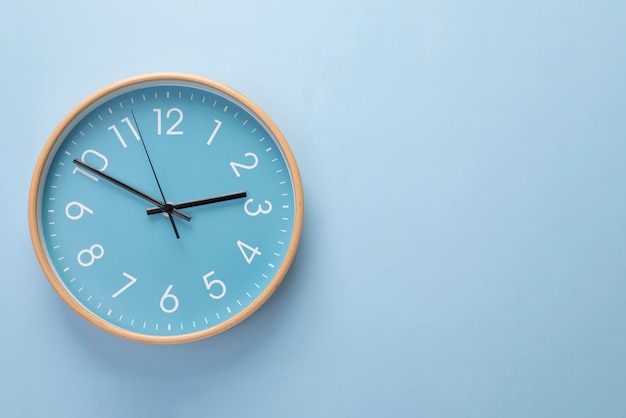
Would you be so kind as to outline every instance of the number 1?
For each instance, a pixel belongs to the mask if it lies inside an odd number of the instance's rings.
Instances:
[[[212,142],[216,135],[222,124],[222,122],[216,119],[213,121],[216,123],[216,127],[214,129],[207,142],[207,145],[211,145]]]

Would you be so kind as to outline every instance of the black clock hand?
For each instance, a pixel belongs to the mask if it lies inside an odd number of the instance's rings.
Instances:
[[[144,140],[139,127],[133,110],[131,108],[131,114],[133,118],[134,123],[137,128],[138,135],[142,144],[150,166],[158,187],[160,193],[163,200],[163,202],[159,207],[170,216],[168,216],[176,237],[179,240],[180,236],[173,217],[171,215],[173,212],[173,208],[168,204],[161,186],[159,181],[154,167],[148,152],[147,147]]]
[[[86,170],[120,187],[125,190],[130,192],[156,205],[165,212],[172,213],[188,221],[192,219],[190,216],[172,207],[170,209],[167,205],[129,185],[75,158],[72,162],[77,165]]]
[[[187,201],[174,204],[170,205],[175,209],[181,209],[210,204],[247,197],[247,194],[244,190],[239,192],[231,193]],[[146,213],[149,215],[160,213],[166,210],[161,206],[158,207],[148,208]]]

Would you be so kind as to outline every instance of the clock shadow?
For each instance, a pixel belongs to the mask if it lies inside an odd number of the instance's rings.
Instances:
[[[183,344],[165,345],[139,343],[114,336],[92,325],[78,316],[65,306],[63,323],[70,327],[69,334],[74,336],[74,343],[81,346],[86,355],[93,357],[94,362],[110,370],[115,370],[117,374],[137,378],[183,378],[207,376],[219,376],[232,373],[233,369],[240,369],[243,364],[251,364],[258,360],[260,353],[265,353],[288,332],[289,325],[284,314],[294,308],[289,306],[297,303],[291,295],[297,288],[297,279],[302,276],[301,260],[305,258],[303,240],[287,274],[273,295],[255,312],[239,324],[228,330],[212,337],[198,341]]]

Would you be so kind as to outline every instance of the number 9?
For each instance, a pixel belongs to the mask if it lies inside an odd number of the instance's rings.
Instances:
[[[68,203],[65,209],[65,213],[68,219],[72,220],[76,220],[81,219],[85,212],[86,212],[90,214],[93,214],[93,210],[81,203],[76,201],[73,201]],[[71,212],[71,208],[74,207],[78,207],[79,213],[76,215],[72,215]]]

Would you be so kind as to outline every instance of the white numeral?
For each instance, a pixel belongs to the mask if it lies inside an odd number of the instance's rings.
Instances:
[[[183,130],[177,131],[175,130],[180,123],[182,122],[183,118],[183,112],[178,108],[171,108],[166,112],[165,116],[168,120],[172,115],[172,113],[178,113],[178,118],[171,126],[166,132],[166,135],[183,135]],[[152,110],[157,113],[157,135],[162,135],[162,109],[156,108]]]
[[[68,219],[72,220],[76,220],[81,219],[85,212],[91,214],[95,213],[90,208],[81,203],[76,201],[72,201],[67,204],[65,209],[65,213]],[[75,215],[71,215],[71,209],[69,209],[73,207],[77,207],[79,211],[79,213]]]
[[[80,265],[84,267],[88,267],[94,264],[95,260],[102,258],[104,255],[104,248],[99,244],[94,244],[88,249],[84,249],[80,251],[77,256],[77,260]],[[86,261],[82,260],[86,257],[83,257],[86,253],[88,257]]]
[[[234,162],[230,162],[231,167],[235,173],[237,177],[240,177],[240,172],[239,174],[238,168],[246,169],[249,170],[255,168],[258,164],[258,157],[253,153],[249,152],[244,154],[245,157],[250,157],[254,160],[252,164],[248,165],[243,164]]]
[[[248,206],[253,202],[253,199],[247,199],[244,205],[244,210],[247,215],[252,216],[256,216],[260,214],[267,214],[271,212],[272,210],[272,205],[270,201],[266,200],[263,202],[267,205],[267,209],[263,209],[262,204],[258,204],[257,206],[257,210],[253,212],[249,210]]]
[[[111,296],[115,298],[131,286],[137,281],[137,278],[136,278],[125,272],[123,272],[123,276],[130,280],[129,282]]]
[[[260,255],[263,254],[259,251],[258,247],[254,247],[254,248],[247,244],[239,240],[238,239],[237,244],[247,263],[250,264],[256,255]]]
[[[107,168],[108,164],[108,160],[105,156],[98,152],[94,150],[86,150],[81,157],[81,161],[87,163],[86,159],[89,154],[93,155],[97,157],[101,160],[99,171],[103,171]],[[98,177],[97,177],[90,173],[78,167],[73,169],[72,174],[76,174],[78,172],[90,178],[95,181],[99,181]],[[95,167],[95,164],[90,164]]]
[[[223,281],[216,279],[209,281],[208,279],[214,274],[214,270],[202,276],[204,281],[206,289],[210,291],[214,285],[218,286],[222,289],[219,294],[215,294],[211,292],[209,294],[210,297],[214,299],[221,299],[226,293],[226,287]]]
[[[107,128],[108,130],[112,130],[115,134],[123,147],[123,148],[127,148],[127,145],[116,125],[112,125]],[[121,120],[122,123],[126,123],[128,125],[136,140],[140,140],[140,137],[135,129],[133,125],[128,117],[125,118]]]
[[[211,145],[212,142],[216,135],[222,124],[222,122],[216,119],[214,121],[216,124],[216,126],[210,136],[207,142],[207,145]]]
[[[162,297],[160,301],[160,307],[163,312],[167,313],[171,313],[175,312],[178,308],[179,304],[179,300],[175,295],[170,293],[170,292],[174,285],[169,285]],[[173,305],[171,308],[167,308],[164,303],[169,300]]]

